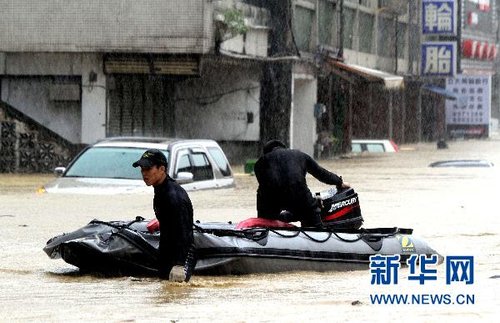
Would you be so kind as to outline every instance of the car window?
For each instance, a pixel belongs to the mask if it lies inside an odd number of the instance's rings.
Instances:
[[[352,144],[352,152],[356,153],[360,153],[362,151],[361,146],[361,144],[353,143]]]
[[[214,176],[212,167],[205,153],[194,153],[191,155],[193,159],[193,177],[195,181],[200,180],[204,180],[213,179]]]
[[[209,147],[208,149],[209,153],[219,168],[223,176],[230,176],[231,174],[230,166],[229,165],[222,150],[216,147]]]
[[[79,156],[65,173],[65,177],[82,177],[105,178],[138,179],[142,179],[140,169],[132,167],[133,162],[138,160],[146,149],[142,148],[112,147],[91,147]],[[169,151],[163,151],[168,160]]]
[[[190,172],[192,171],[191,167],[192,168],[188,153],[187,152],[184,154],[180,155],[177,166],[176,175],[180,172]]]
[[[385,152],[384,146],[383,144],[371,143],[367,143],[366,146],[366,150],[369,152],[377,153],[380,152]]]
[[[174,177],[177,177],[178,172],[191,172],[193,175],[193,180],[197,181],[213,179],[214,177],[212,166],[209,161],[205,153],[199,152],[190,153],[187,149],[179,154],[178,160]]]

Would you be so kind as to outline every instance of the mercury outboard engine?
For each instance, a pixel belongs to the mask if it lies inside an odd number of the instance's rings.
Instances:
[[[321,218],[323,226],[333,229],[356,229],[360,228],[363,222],[358,195],[353,188],[342,189],[340,192],[334,187],[315,194],[321,206]]]

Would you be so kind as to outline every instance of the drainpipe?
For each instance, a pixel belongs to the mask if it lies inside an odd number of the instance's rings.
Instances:
[[[423,83],[419,82],[418,83],[418,87],[417,106],[417,138],[418,142],[422,142],[422,89]]]
[[[394,53],[395,57],[394,68],[394,74],[397,75],[398,71],[398,16],[396,13],[394,16],[394,29],[395,39],[394,43],[395,47]]]
[[[388,107],[388,135],[390,140],[394,139],[393,138],[393,93],[392,91],[388,91],[389,100]]]
[[[342,59],[343,57],[343,53],[344,33],[344,27],[345,23],[344,10],[344,0],[340,0],[340,5],[339,12],[340,16],[339,37],[339,44],[338,58]]]

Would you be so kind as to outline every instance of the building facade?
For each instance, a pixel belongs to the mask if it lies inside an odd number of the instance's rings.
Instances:
[[[233,163],[257,157],[264,142],[275,137],[318,158],[349,152],[351,138],[390,138],[399,143],[434,140],[442,136],[445,96],[422,90],[422,86],[428,82],[444,86],[445,79],[425,80],[419,77],[421,1],[371,0],[218,0],[154,1],[109,0],[65,1],[64,5],[54,0],[4,1],[0,15],[0,98],[3,105],[41,126],[68,142],[80,146],[110,136],[153,136],[215,139],[223,145]],[[497,4],[486,0],[461,0],[461,34],[454,40],[463,44],[469,39],[475,39],[496,50]],[[466,73],[485,70],[492,75],[493,90],[498,86],[495,75],[497,61],[466,56],[462,46],[461,70]],[[498,114],[498,98],[494,94],[492,114]]]

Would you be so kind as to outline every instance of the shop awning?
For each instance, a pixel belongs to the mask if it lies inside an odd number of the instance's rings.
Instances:
[[[398,89],[404,87],[404,81],[403,77],[378,70],[369,68],[363,66],[352,64],[343,63],[338,61],[334,61],[329,64],[332,66],[332,72],[347,80],[352,82],[361,81],[371,82],[378,83],[382,84],[385,88],[390,89]]]
[[[436,85],[426,84],[425,83],[422,87],[423,90],[426,90],[444,97],[447,99],[452,100],[456,100],[461,99],[459,95],[451,91]]]

